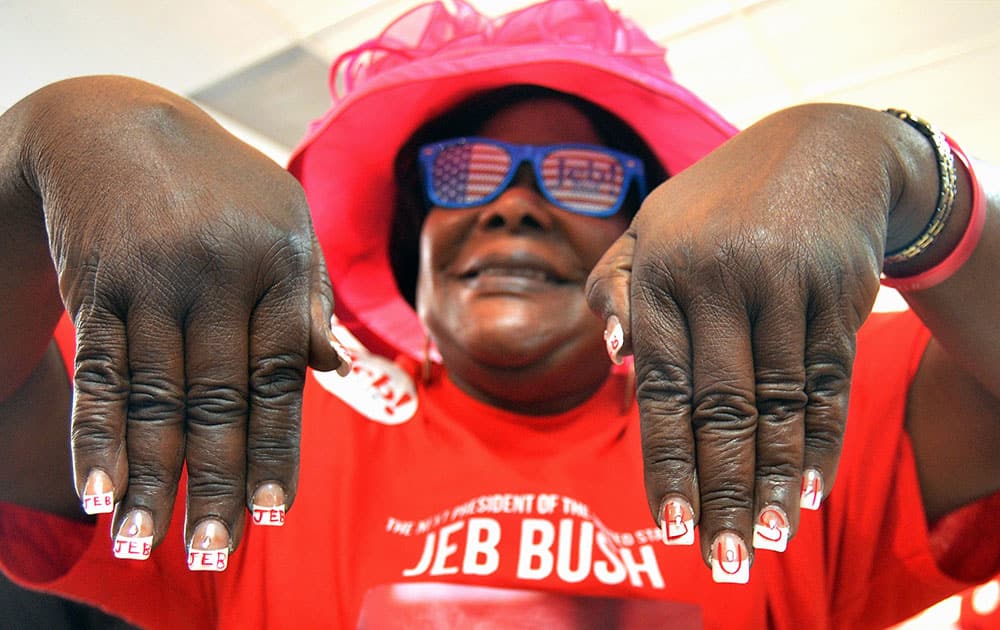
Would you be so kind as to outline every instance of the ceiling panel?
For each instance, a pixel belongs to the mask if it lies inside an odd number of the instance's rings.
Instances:
[[[72,0],[15,0],[0,4],[0,54],[3,58],[17,60],[17,64],[4,64],[2,88],[5,107],[13,102],[11,95],[22,95],[48,82],[78,74],[112,73],[139,76],[180,92],[186,92],[216,80],[287,45],[290,35],[286,27],[260,5],[232,0],[150,0],[142,3],[119,0],[96,0],[89,2],[76,2]]]
[[[744,125],[777,108],[806,100],[841,100],[879,106],[909,107],[950,130],[975,152],[1000,162],[995,106],[998,89],[990,78],[1000,66],[1000,2],[969,0],[946,1],[914,0],[816,2],[809,0],[609,0],[670,48],[668,58],[677,76],[737,124]],[[232,117],[229,122],[285,147],[294,133],[326,106],[326,65],[336,54],[372,35],[403,10],[418,3],[412,0],[153,0],[138,2],[124,0],[0,0],[0,55],[19,61],[0,70],[0,109],[32,90],[55,79],[81,74],[110,72],[137,76],[185,94],[199,96],[216,111]],[[532,0],[484,0],[473,2],[492,15],[527,4]]]
[[[832,100],[855,103],[880,108],[891,106],[907,108],[932,121],[960,142],[969,154],[1000,164],[1000,117],[996,112],[1000,97],[1000,82],[986,78],[996,75],[1000,53],[1000,40],[992,46],[891,75],[834,90],[823,96]]]
[[[775,103],[786,103],[795,99],[792,87],[776,66],[770,62],[768,51],[761,47],[743,17],[732,17],[702,26],[675,37],[667,43],[668,51],[667,58],[675,73],[677,80],[704,98],[728,118],[741,125],[756,118],[759,112],[772,110]]]

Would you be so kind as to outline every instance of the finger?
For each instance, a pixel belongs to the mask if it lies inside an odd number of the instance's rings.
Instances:
[[[805,354],[805,368],[807,403],[805,411],[805,434],[800,504],[803,509],[816,510],[833,487],[845,429],[852,367],[855,350],[855,332],[841,312],[844,307],[839,300],[825,296],[814,296],[809,310],[815,314],[807,323]]]
[[[629,230],[620,236],[604,254],[588,277],[586,292],[590,308],[607,323],[604,336],[609,356],[614,363],[621,364],[624,356],[632,353],[631,328],[630,288],[633,255],[635,244],[634,234]]]
[[[188,548],[188,567],[192,570],[222,571],[227,567],[229,554],[238,544],[244,522],[246,478],[246,451],[248,411],[248,354],[249,302],[243,295],[220,293],[216,288],[214,296],[205,296],[191,308],[185,332],[185,349],[187,438],[185,453],[188,475],[185,538]]]
[[[670,293],[670,280],[648,270],[641,270],[634,275],[631,290],[633,309],[633,345],[636,369],[637,399],[639,404],[646,491],[651,512],[662,531],[665,545],[690,545],[694,543],[694,529],[699,511],[699,498],[694,439],[690,421],[692,386],[687,322]]]
[[[758,415],[756,439],[756,458],[753,548],[784,551],[798,524],[800,483],[804,448],[804,411],[806,402],[804,357],[806,301],[782,293],[781,287],[795,285],[775,282],[760,290],[761,304],[752,316],[753,352],[756,385],[755,398]]]
[[[755,458],[757,418],[752,350],[748,318],[742,296],[717,289],[735,280],[702,277],[697,279],[699,294],[692,299],[687,309],[691,334],[693,389],[691,420],[696,442],[697,471],[701,496],[700,520],[702,552],[712,569],[713,579],[720,582],[744,583],[748,580],[752,553],[749,544],[753,519]]]
[[[161,542],[168,529],[184,456],[184,382],[183,339],[177,324],[177,318],[150,308],[145,304],[137,304],[130,309],[128,321],[128,350],[131,381],[127,420],[128,490],[117,508],[112,530],[114,536],[113,551],[116,557],[143,560],[149,557],[151,550]]]
[[[270,289],[255,309],[250,323],[249,382],[250,417],[247,438],[247,470],[246,491],[253,522],[260,525],[282,525],[286,511],[291,507],[297,490],[302,394],[310,339],[309,290],[306,268],[286,275]]]
[[[130,389],[128,367],[127,343],[124,322],[105,305],[85,304],[78,308],[74,321],[76,329],[76,352],[73,382],[74,392],[71,425],[71,448],[76,489],[84,511],[89,514],[110,513],[128,488],[128,463],[125,445],[125,423]]]
[[[310,293],[310,316],[309,365],[316,370],[323,371],[335,370],[344,377],[350,370],[351,362],[347,351],[331,332],[330,323],[333,312],[334,300],[323,253],[313,232],[312,239],[311,286]]]

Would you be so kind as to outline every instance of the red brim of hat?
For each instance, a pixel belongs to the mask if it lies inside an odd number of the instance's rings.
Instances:
[[[646,72],[595,51],[555,45],[524,45],[502,50],[496,47],[459,55],[440,55],[404,64],[373,77],[354,90],[318,121],[291,156],[289,169],[303,184],[334,287],[337,317],[369,348],[391,357],[402,352],[418,359],[424,352],[424,335],[415,313],[397,289],[387,255],[388,236],[394,210],[393,160],[400,148],[420,125],[477,93],[515,84],[533,84],[573,94],[602,106],[629,124],[650,146],[670,174],[675,174],[697,161],[738,131],[698,98],[667,76]]]

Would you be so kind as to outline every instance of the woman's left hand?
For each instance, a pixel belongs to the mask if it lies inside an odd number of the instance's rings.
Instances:
[[[606,319],[613,314],[621,321],[621,351],[634,353],[649,507],[670,540],[693,542],[682,534],[699,523],[702,553],[718,581],[746,581],[752,556],[755,524],[759,524],[758,548],[781,546],[798,527],[800,505],[815,510],[833,485],[845,426],[856,332],[869,313],[878,290],[888,213],[896,201],[900,164],[886,139],[898,122],[883,113],[848,106],[812,105],[784,110],[761,121],[652,192],[629,228],[593,270],[587,290],[592,308]]]

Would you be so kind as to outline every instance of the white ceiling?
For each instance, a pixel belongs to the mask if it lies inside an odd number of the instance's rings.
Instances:
[[[1000,162],[1000,118],[995,113],[1000,97],[1000,0],[905,0],[824,2],[804,0],[609,0],[669,47],[668,58],[678,78],[741,127],[780,107],[804,101],[834,100],[880,107],[905,107],[944,128],[973,154]],[[296,45],[328,62],[339,51],[368,37],[416,0],[13,0],[0,0],[0,56],[9,60],[0,71],[0,108],[5,108],[38,86],[63,77],[91,73],[117,73],[138,76],[190,96]],[[228,123],[281,162],[288,145],[229,119]],[[494,14],[531,3],[525,0],[472,0],[484,11]],[[326,103],[312,105],[306,118],[319,115]]]

